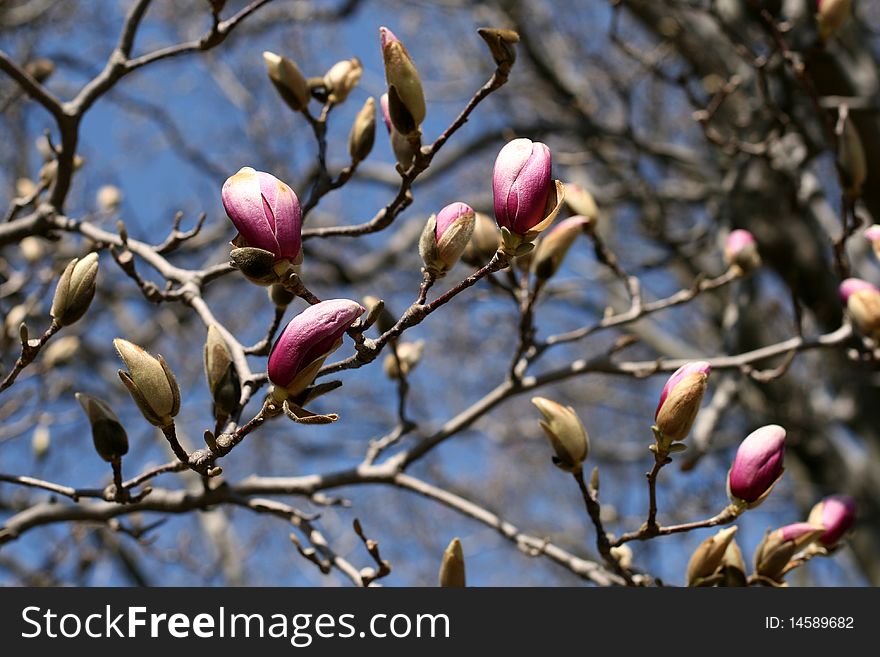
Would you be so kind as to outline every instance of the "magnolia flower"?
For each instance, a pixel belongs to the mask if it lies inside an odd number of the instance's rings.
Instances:
[[[502,148],[497,157],[494,168],[493,179],[494,207],[497,224],[517,235],[523,235],[545,220],[548,198],[554,183],[551,177],[552,159],[550,149],[542,143],[522,138],[510,141]]]
[[[847,495],[834,495],[824,499],[813,507],[808,518],[808,522],[825,528],[825,532],[818,538],[818,542],[827,547],[835,546],[840,539],[854,524],[856,517],[856,508],[855,501]]]
[[[745,503],[751,508],[756,506],[764,500],[783,473],[784,442],[786,435],[785,429],[777,425],[767,425],[758,429],[745,438],[739,447],[728,475],[728,491],[731,498]]]
[[[428,272],[435,277],[442,277],[454,266],[467,246],[475,227],[475,211],[462,201],[446,205],[436,216],[432,215],[426,224],[419,243],[419,251]]]
[[[689,433],[700,407],[707,385],[708,377],[711,371],[711,364],[705,361],[695,361],[683,365],[668,379],[662,391],[655,414],[655,426],[664,439],[669,442],[684,440]]]
[[[326,358],[341,345],[343,334],[365,310],[359,303],[344,299],[335,299],[321,302],[306,309],[290,321],[272,347],[268,363],[268,378],[279,391],[284,390],[289,395],[297,395],[310,385]]]

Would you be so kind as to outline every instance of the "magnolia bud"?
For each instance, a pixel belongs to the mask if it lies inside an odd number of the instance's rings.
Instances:
[[[107,214],[114,212],[118,209],[122,201],[123,196],[121,190],[117,187],[113,185],[103,185],[98,190],[96,194],[96,205],[101,212]]]
[[[695,361],[683,365],[668,379],[662,391],[655,415],[655,425],[665,441],[669,442],[685,440],[698,413],[707,385],[708,377],[711,371],[711,365],[704,361]]]
[[[863,335],[877,339],[880,335],[880,291],[870,283],[860,279],[850,278],[843,281],[838,289],[841,299],[845,304],[854,324]]]
[[[784,445],[786,430],[779,425],[766,425],[756,430],[744,439],[738,448],[728,475],[728,495],[734,501],[746,504],[748,508],[754,508],[763,502],[783,473]]]
[[[726,238],[724,248],[724,258],[727,265],[731,267],[738,267],[744,274],[748,274],[760,267],[761,260],[754,237],[750,232],[742,229],[738,229],[731,232]]]
[[[67,326],[74,323],[84,315],[94,296],[96,289],[96,279],[98,268],[98,254],[93,252],[80,259],[74,259],[66,267],[57,284],[50,313],[57,324],[61,326]]]
[[[702,579],[712,576],[721,567],[723,559],[728,547],[737,531],[737,526],[719,530],[718,533],[704,540],[690,558],[687,568],[687,585],[692,587],[698,585]]]
[[[823,527],[804,522],[800,522],[782,527],[772,532],[768,532],[755,551],[754,558],[755,572],[759,575],[774,580],[779,580],[786,566],[795,554],[815,540],[825,531]]]
[[[51,368],[67,364],[76,354],[79,350],[81,345],[79,337],[72,335],[67,335],[52,341],[45,349],[43,355],[43,363],[47,368]]]
[[[218,328],[213,324],[208,327],[207,338],[204,350],[204,366],[207,380],[214,404],[214,410],[215,416],[229,416],[237,409],[240,396],[240,385],[238,376],[233,363],[232,356],[226,343]]]
[[[880,224],[875,224],[866,229],[863,233],[866,239],[870,241],[875,255],[880,260]]]
[[[51,434],[48,426],[43,423],[39,423],[34,429],[32,435],[31,446],[35,458],[41,460],[46,457],[51,445]]]
[[[562,221],[546,234],[539,242],[534,252],[531,268],[538,280],[546,280],[555,275],[562,263],[564,258],[577,236],[590,230],[591,220],[583,216],[574,216]]]
[[[275,385],[278,395],[282,390],[291,395],[297,395],[311,384],[323,363],[329,355],[341,346],[343,334],[366,309],[355,302],[344,299],[334,299],[312,305],[291,320],[273,345],[268,362],[268,378]]]
[[[397,358],[394,354],[388,354],[385,359],[383,365],[384,372],[391,379],[395,379],[400,378],[401,371],[404,377],[408,375],[421,359],[424,348],[424,340],[419,340],[413,343],[405,342],[397,344],[396,349]]]
[[[839,135],[837,161],[843,176],[846,187],[845,192],[852,197],[856,197],[860,194],[861,188],[867,176],[867,164],[865,151],[859,134],[850,117],[844,119],[843,132]]]
[[[392,147],[396,159],[403,169],[407,169],[412,163],[415,153],[413,145],[406,136],[400,133],[393,125],[391,121],[389,108],[388,93],[381,95],[380,102],[384,123],[389,134]]]
[[[101,458],[109,462],[120,458],[127,453],[129,448],[127,434],[119,419],[107,403],[99,399],[83,393],[77,392],[75,396],[84,410],[91,425],[94,447]]]
[[[25,71],[41,84],[51,76],[55,69],[53,61],[46,58],[39,58],[25,63]]]
[[[384,301],[376,297],[367,295],[363,299],[363,303],[367,310],[368,316],[366,321],[369,326],[375,324],[379,334],[383,334],[392,328],[396,322],[393,316],[386,307]]]
[[[328,95],[328,101],[333,104],[343,103],[351,91],[358,83],[362,74],[363,68],[359,59],[355,58],[339,61],[331,67],[323,77],[323,83]]]
[[[442,587],[466,587],[465,566],[462,548],[460,540],[456,536],[450,543],[443,553],[441,565],[439,572],[439,585]]]
[[[375,130],[376,114],[375,101],[373,97],[369,97],[358,114],[353,124],[349,137],[349,152],[353,164],[357,164],[368,156],[373,146],[375,138]]]
[[[465,263],[479,268],[489,262],[501,246],[501,236],[495,222],[485,213],[475,212],[475,227],[470,240],[461,257]]]
[[[243,274],[250,281],[263,286],[268,286],[279,280],[279,273],[275,265],[275,256],[272,252],[253,247],[232,248],[230,255],[231,264]]]
[[[290,108],[295,111],[301,111],[307,107],[311,95],[308,83],[294,61],[287,58],[265,50],[262,54],[269,78],[281,97]]]
[[[274,261],[298,264],[301,260],[301,231],[302,219],[299,201],[291,188],[271,174],[256,171],[250,167],[244,167],[225,181],[222,190],[222,199],[225,210],[240,234],[232,243],[237,247],[249,247],[271,252]],[[252,255],[237,254],[244,266],[251,266],[256,258]],[[233,261],[247,274],[234,255]],[[264,254],[257,259],[266,260]]]
[[[616,559],[621,568],[628,569],[631,567],[633,560],[633,552],[629,545],[625,544],[613,547],[610,550],[611,555]]]
[[[833,39],[838,33],[840,29],[850,15],[852,6],[852,0],[817,0],[817,11],[816,15],[817,25],[821,40],[826,43]]]
[[[475,226],[475,214],[473,209],[465,203],[458,202],[446,206],[437,214],[430,217],[422,233],[419,244],[419,252],[427,271],[436,278],[443,277],[456,263],[469,242]]]
[[[45,254],[46,250],[42,239],[32,236],[28,236],[21,240],[19,245],[22,255],[28,262],[32,264],[39,261]]]
[[[808,523],[822,527],[826,530],[818,539],[819,543],[826,547],[833,547],[853,525],[856,518],[856,508],[855,501],[847,495],[834,495],[824,499],[813,507],[808,518]]]
[[[403,136],[416,131],[424,120],[426,113],[425,98],[418,72],[406,48],[388,28],[380,26],[380,40],[385,69],[386,81],[388,85],[389,109],[392,124]]]
[[[518,43],[519,39],[519,35],[513,30],[483,27],[477,30],[478,34],[482,37],[487,44],[498,69],[505,74],[509,73],[516,59],[516,50],[514,44]]]
[[[598,219],[598,208],[595,200],[592,194],[581,186],[575,183],[565,183],[565,202],[572,211],[577,215],[581,215],[594,222]]]
[[[746,566],[740,549],[735,540],[731,540],[723,556],[721,568],[720,572],[723,577],[722,586],[729,587],[742,587],[747,586]]]
[[[128,372],[119,369],[118,374],[147,421],[159,427],[169,426],[180,409],[180,391],[173,373],[161,356],[155,358],[138,346],[126,340],[117,338],[114,342],[114,346],[127,367]]]
[[[549,399],[541,397],[534,397],[530,400],[537,407],[544,417],[539,423],[549,440],[555,452],[552,462],[560,468],[569,472],[581,472],[583,461],[588,457],[589,445],[589,437],[583,425],[572,407],[559,404]]]

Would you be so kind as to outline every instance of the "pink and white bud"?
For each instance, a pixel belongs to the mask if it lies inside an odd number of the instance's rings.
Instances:
[[[760,576],[779,581],[791,559],[796,553],[814,541],[824,532],[824,528],[807,522],[801,522],[785,526],[768,533],[757,547],[754,556],[755,573]]]
[[[284,260],[296,262],[300,255],[302,246],[301,235],[302,216],[299,202],[296,195],[290,187],[270,174],[257,171],[250,167],[244,167],[225,181],[222,190],[222,199],[225,210],[239,232],[240,238],[235,241],[236,246],[258,248],[273,254],[275,261]]]
[[[877,339],[880,335],[880,290],[870,283],[861,279],[849,278],[842,282],[839,288],[839,293],[841,300],[845,304],[854,324],[863,335]]]
[[[761,266],[761,260],[754,237],[748,230],[738,229],[731,232],[726,238],[724,248],[724,254],[725,262],[731,267],[737,267],[744,273],[749,273]]]
[[[521,138],[510,141],[501,149],[494,165],[493,186],[495,217],[499,227],[505,228],[515,235],[523,235],[542,222],[546,215],[545,211],[553,183],[551,175],[552,169],[552,158],[550,150],[545,144]]]
[[[365,310],[359,303],[344,299],[335,299],[318,303],[306,309],[290,321],[272,347],[268,363],[268,377],[279,393],[282,389],[290,395],[297,395],[310,385],[326,358],[341,346],[343,334]]]
[[[818,538],[818,542],[826,547],[833,547],[854,524],[856,517],[856,505],[854,500],[846,495],[833,495],[824,499],[814,506],[808,518],[808,522],[825,528],[825,532]]]
[[[427,271],[435,277],[442,277],[454,266],[467,246],[475,227],[475,211],[469,206],[461,201],[446,206],[435,216],[430,217],[420,238],[419,250]]]
[[[816,20],[821,39],[825,44],[835,37],[851,13],[852,7],[852,0],[817,0],[816,4],[817,8]]]
[[[694,361],[681,366],[667,381],[662,391],[655,414],[655,426],[666,442],[683,441],[689,433],[700,407],[708,382],[708,377],[711,372],[711,364],[705,361]]]
[[[731,468],[728,474],[728,493],[732,500],[742,502],[749,508],[753,508],[761,503],[770,492],[783,473],[784,445],[786,434],[785,429],[777,425],[766,425],[756,430],[744,439],[737,451]]]

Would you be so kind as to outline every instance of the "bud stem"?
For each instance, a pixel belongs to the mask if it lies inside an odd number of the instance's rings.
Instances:
[[[61,329],[61,325],[57,323],[53,320],[49,327],[33,346],[28,340],[24,339],[21,344],[21,353],[13,368],[0,384],[0,394],[13,384],[23,369],[32,362],[51,337]]]
[[[124,486],[122,477],[121,460],[119,456],[110,461],[113,473],[113,479],[115,491],[114,500],[119,503],[125,503],[131,500],[128,490]]]
[[[676,525],[664,526],[657,526],[655,531],[648,531],[646,522],[638,531],[623,534],[611,543],[611,547],[616,547],[633,540],[646,540],[654,537],[691,531],[697,529],[712,527],[731,523],[741,514],[744,509],[741,505],[731,504],[721,512],[709,519]]]
[[[183,463],[188,464],[189,462],[189,456],[180,444],[176,435],[176,429],[175,424],[172,420],[170,424],[160,427],[171,448],[176,457]]]

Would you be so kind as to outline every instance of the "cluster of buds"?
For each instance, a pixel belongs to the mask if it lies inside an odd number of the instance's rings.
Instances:
[[[365,310],[359,303],[345,299],[335,299],[318,303],[306,309],[290,321],[272,347],[268,363],[268,377],[273,386],[270,395],[278,403],[290,402],[290,406],[306,403],[309,398],[307,391],[327,357],[341,346],[343,334]]]
[[[440,587],[466,587],[465,566],[461,542],[459,538],[453,538],[443,554],[438,578]]]
[[[743,274],[748,274],[759,268],[761,264],[761,259],[754,236],[749,231],[742,229],[735,229],[727,236],[724,246],[724,256],[725,262],[729,267],[738,269]]]
[[[838,33],[850,15],[852,10],[852,0],[816,0],[816,19],[821,41],[826,44],[833,39]]]
[[[727,487],[729,497],[739,509],[754,508],[764,501],[784,472],[783,460],[786,430],[779,425],[766,425],[749,434],[739,446],[728,474]]]
[[[589,436],[573,408],[542,397],[533,397],[531,401],[544,416],[544,420],[540,420],[539,424],[548,438],[555,453],[551,460],[556,466],[565,471],[575,473],[582,471],[583,463],[589,454]]]
[[[299,202],[296,195],[290,187],[270,174],[257,171],[250,167],[244,167],[226,181],[222,189],[222,200],[226,211],[239,233],[232,243],[234,247],[229,255],[233,263],[250,281],[263,285],[280,282],[302,262],[302,241],[301,236],[302,216]]]
[[[555,275],[562,263],[568,251],[579,234],[588,234],[592,227],[592,220],[586,216],[579,215],[565,219],[551,229],[538,243],[534,251],[531,266],[532,271],[539,281],[545,281]]]
[[[780,583],[783,576],[792,566],[792,558],[799,552],[810,545],[826,530],[822,527],[806,522],[799,522],[782,527],[766,534],[754,553],[755,575],[775,583]]]
[[[419,244],[419,253],[424,263],[426,272],[434,278],[443,277],[456,264],[469,242],[475,227],[475,211],[465,203],[457,202],[446,206],[436,215],[431,215],[422,233]]]
[[[699,411],[708,383],[708,378],[711,372],[711,364],[705,361],[696,361],[685,364],[673,373],[664,386],[655,413],[655,424],[653,428],[657,444],[650,446],[655,453],[665,453],[685,450],[684,445],[673,445],[674,442],[684,440],[689,433]]]
[[[402,42],[387,27],[380,27],[380,41],[385,70],[386,81],[388,86],[387,101],[389,120],[396,131],[407,138],[420,133],[420,127],[426,115],[426,103],[420,78],[412,59]]]
[[[80,259],[74,259],[66,267],[60,278],[56,287],[50,312],[55,324],[59,326],[67,326],[73,324],[85,314],[96,292],[96,280],[98,268],[98,254],[93,252]]]
[[[180,407],[180,391],[174,374],[161,355],[155,358],[140,347],[128,341],[117,338],[112,342],[129,371],[119,370],[118,374],[146,420],[156,426],[166,428],[173,425],[173,418],[178,414]]]
[[[495,162],[493,174],[493,191],[495,218],[501,231],[503,252],[511,257],[520,256],[530,252],[534,247],[533,240],[552,223],[560,209],[565,197],[565,187],[560,181],[552,179],[552,154],[545,144],[520,137],[509,142],[500,151]]]
[[[848,278],[842,282],[839,288],[839,293],[841,300],[845,305],[852,320],[856,327],[863,335],[875,339],[880,338],[880,291],[875,286],[868,282],[857,278]]]

